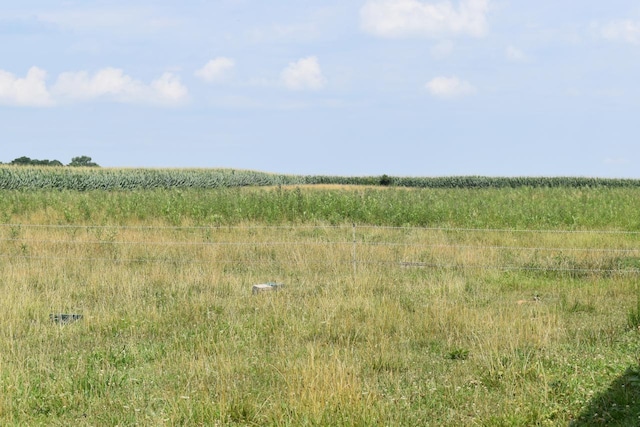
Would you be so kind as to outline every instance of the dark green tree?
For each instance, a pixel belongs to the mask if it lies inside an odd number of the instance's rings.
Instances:
[[[10,162],[11,165],[18,165],[22,166],[26,165],[45,166],[64,166],[61,162],[57,160],[44,160],[32,159],[23,155],[22,157],[17,158]]]
[[[77,157],[73,157],[71,163],[68,164],[68,166],[77,167],[97,167],[100,166],[96,163],[92,162],[92,161],[91,157],[87,156],[79,156]]]
[[[32,163],[32,159],[28,158],[30,157],[22,156],[11,161],[10,164],[13,165],[31,165]]]

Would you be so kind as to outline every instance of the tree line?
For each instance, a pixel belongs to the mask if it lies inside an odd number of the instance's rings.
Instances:
[[[11,161],[8,165],[29,166],[65,166],[63,163],[58,160],[46,160],[32,159],[26,156],[22,156]],[[77,167],[100,167],[97,163],[93,162],[91,157],[87,156],[80,156],[72,158],[70,163],[66,165],[66,166]]]

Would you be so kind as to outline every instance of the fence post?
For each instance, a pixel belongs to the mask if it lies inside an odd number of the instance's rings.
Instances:
[[[356,231],[356,225],[357,224],[353,223],[352,228],[352,240],[353,242],[352,255],[353,271],[354,281],[356,280],[357,272],[357,254],[356,250],[357,246]]]

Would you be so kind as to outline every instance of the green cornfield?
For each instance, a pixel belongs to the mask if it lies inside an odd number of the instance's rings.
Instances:
[[[450,177],[403,177],[373,176],[357,177],[289,175],[244,170],[222,169],[137,169],[54,167],[10,166],[0,166],[0,189],[63,189],[83,191],[92,190],[119,190],[187,188],[202,189],[255,186],[304,185],[331,184],[338,185],[377,185],[416,188],[502,188],[535,187],[576,188],[605,187],[609,188],[632,187],[640,187],[640,180],[567,177],[486,177],[472,176]]]

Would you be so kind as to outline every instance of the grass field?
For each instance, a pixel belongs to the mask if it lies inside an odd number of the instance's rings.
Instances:
[[[637,283],[640,266],[640,219],[637,215],[638,188],[561,188],[439,189],[273,187],[264,189],[97,191],[41,190],[0,192],[0,425],[430,425],[435,426],[638,425],[640,410],[640,306]],[[272,281],[286,284],[279,292],[252,295],[251,285]],[[82,314],[79,321],[59,325],[50,314]]]

